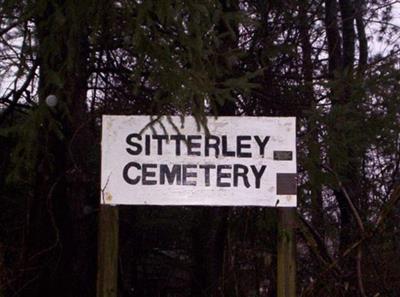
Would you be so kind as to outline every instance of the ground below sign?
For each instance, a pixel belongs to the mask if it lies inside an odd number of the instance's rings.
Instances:
[[[296,128],[295,118],[285,117],[208,117],[208,133],[199,129],[193,117],[186,117],[182,124],[180,117],[171,117],[172,123],[164,118],[149,127],[151,120],[149,116],[110,116],[104,115],[102,126],[102,159],[101,202],[105,204],[158,205],[215,205],[246,206],[296,206]]]

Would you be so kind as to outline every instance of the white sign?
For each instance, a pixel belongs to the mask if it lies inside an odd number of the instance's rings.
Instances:
[[[296,206],[296,128],[295,117],[230,117],[208,118],[209,133],[199,129],[193,117],[186,117],[182,124],[179,117],[171,117],[173,124],[164,118],[150,126],[150,116],[105,116],[103,117],[102,140],[101,203],[108,204],[151,205],[198,205],[243,206]]]

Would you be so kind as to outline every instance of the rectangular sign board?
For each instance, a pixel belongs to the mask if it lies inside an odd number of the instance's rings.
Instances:
[[[155,205],[190,205],[296,207],[296,123],[294,117],[208,117],[207,125],[208,131],[201,130],[193,117],[185,117],[183,123],[179,117],[164,117],[151,125],[151,116],[112,116],[104,115],[102,121],[101,204]]]

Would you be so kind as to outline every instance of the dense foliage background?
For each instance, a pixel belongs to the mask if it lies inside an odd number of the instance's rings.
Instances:
[[[298,120],[299,192],[296,225],[297,244],[298,296],[400,296],[400,166],[400,117],[399,2],[387,0],[287,0],[283,1],[199,0],[128,1],[98,0],[0,0],[0,296],[95,296],[99,181],[101,114],[156,114],[193,115],[203,125],[205,115],[296,116]],[[276,296],[276,208],[120,207],[119,296]],[[59,100],[54,108],[45,103],[51,93]]]

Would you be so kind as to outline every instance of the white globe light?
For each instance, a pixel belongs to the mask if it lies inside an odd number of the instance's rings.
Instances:
[[[46,104],[50,107],[54,107],[57,105],[58,101],[58,98],[54,95],[52,94],[47,96],[45,102],[46,100]]]

